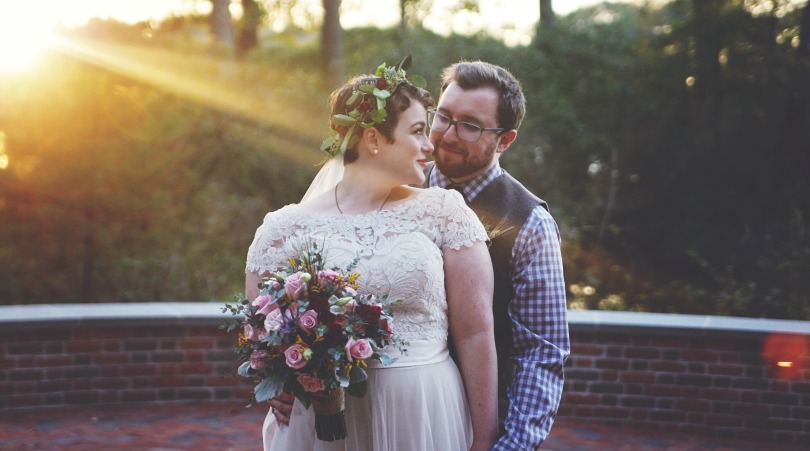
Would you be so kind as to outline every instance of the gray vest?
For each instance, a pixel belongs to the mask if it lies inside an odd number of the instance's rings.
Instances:
[[[492,237],[489,244],[489,250],[493,265],[494,281],[493,313],[498,364],[499,419],[502,428],[508,409],[508,401],[505,391],[514,379],[513,348],[513,335],[508,310],[509,305],[514,294],[511,278],[511,268],[512,250],[518,234],[532,211],[540,204],[548,211],[548,204],[537,197],[504,170],[501,175],[484,188],[469,205],[481,220],[490,235],[494,228],[496,236]],[[426,170],[426,185],[434,166],[430,163]]]

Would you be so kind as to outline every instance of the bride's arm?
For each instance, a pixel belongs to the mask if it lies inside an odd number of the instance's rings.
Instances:
[[[259,283],[262,282],[262,278],[258,274],[254,272],[246,272],[245,285],[245,294],[247,301],[253,301],[259,294]]]
[[[498,438],[496,354],[494,340],[492,307],[493,291],[493,274],[489,253],[484,242],[479,242],[470,247],[462,246],[459,250],[444,249],[445,276],[447,295],[450,333],[455,345],[469,405],[471,410],[474,438],[473,449],[489,449]]]

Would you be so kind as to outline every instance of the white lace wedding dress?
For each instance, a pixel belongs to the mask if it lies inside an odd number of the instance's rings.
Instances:
[[[279,426],[269,412],[264,425],[265,450],[467,450],[473,440],[468,407],[459,371],[447,353],[448,322],[444,280],[442,250],[461,248],[486,239],[485,230],[458,192],[430,187],[409,200],[382,211],[356,215],[324,216],[305,211],[297,205],[290,205],[267,215],[258,230],[248,252],[247,271],[261,274],[281,268],[289,257],[296,256],[314,242],[324,246],[327,266],[345,268],[356,256],[361,257],[355,269],[359,274],[360,293],[388,294],[389,301],[402,300],[392,307],[396,334],[409,342],[406,355],[391,352],[400,358],[388,368],[369,360],[369,390],[362,399],[346,395],[347,438],[334,442],[319,441],[315,436],[314,413],[295,401],[289,427]]]

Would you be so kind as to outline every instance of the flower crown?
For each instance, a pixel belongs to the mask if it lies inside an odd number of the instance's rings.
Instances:
[[[378,66],[373,76],[359,82],[345,103],[348,112],[344,114],[336,114],[331,117],[330,136],[324,140],[320,149],[330,157],[344,154],[346,150],[356,144],[362,132],[359,128],[365,129],[385,121],[387,117],[386,104],[388,99],[401,83],[408,83],[419,88],[426,88],[426,82],[424,78],[415,74],[407,75],[406,70],[411,65],[411,54],[407,56],[395,66],[388,66],[384,63]]]

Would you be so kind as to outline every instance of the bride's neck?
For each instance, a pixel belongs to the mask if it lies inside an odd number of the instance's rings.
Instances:
[[[392,196],[392,192],[397,187],[378,179],[378,177],[350,169],[346,168],[343,179],[336,187],[335,195],[337,208],[346,214],[357,213],[363,213],[382,209]]]

